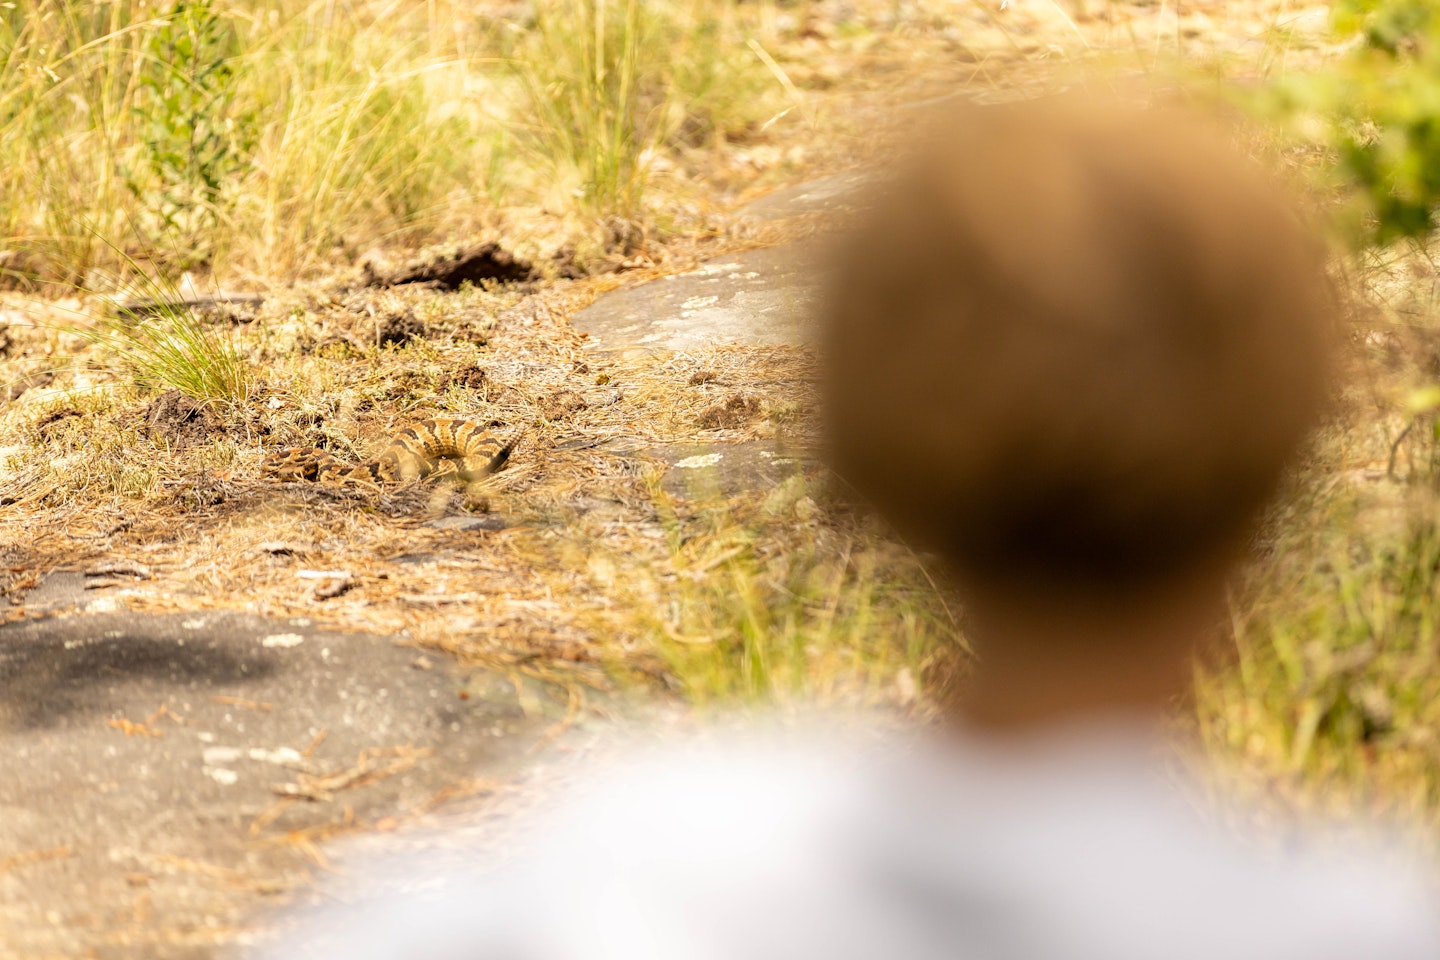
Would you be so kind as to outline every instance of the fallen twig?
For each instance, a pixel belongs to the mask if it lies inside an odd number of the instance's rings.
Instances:
[[[128,576],[143,580],[153,579],[153,573],[149,568],[141,564],[124,561],[116,561],[92,567],[84,571],[85,577]]]

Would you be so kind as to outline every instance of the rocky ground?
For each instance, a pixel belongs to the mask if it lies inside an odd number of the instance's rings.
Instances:
[[[230,611],[150,612],[171,594],[166,565],[94,560],[52,571],[13,593],[0,634],[0,765],[13,773],[0,781],[0,956],[210,956],[217,947],[250,943],[266,924],[261,916],[328,868],[327,842],[341,835],[411,829],[456,800],[504,796],[544,752],[587,742],[628,707],[591,687],[580,711],[571,686],[469,665],[396,633],[336,632],[336,615],[277,617]],[[800,348],[814,284],[807,248],[800,244],[721,256],[687,271],[603,295],[572,318],[589,356],[674,354],[733,345]],[[673,498],[773,491],[797,466],[775,438],[662,444],[612,436],[590,446],[586,455],[648,464]],[[756,204],[756,217],[809,216],[843,204],[848,177],[781,191]],[[444,514],[424,522],[458,540],[493,537],[507,525],[503,514]],[[331,582],[291,546],[268,547],[309,590]],[[463,551],[438,549],[392,559],[432,571],[465,563]],[[458,596],[441,586],[421,608],[435,614]],[[717,416],[749,422],[752,412],[720,406]]]

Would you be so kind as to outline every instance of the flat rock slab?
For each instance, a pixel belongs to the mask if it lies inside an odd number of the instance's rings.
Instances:
[[[772,441],[744,441],[729,443],[684,443],[650,447],[640,451],[641,455],[669,464],[661,480],[662,487],[673,497],[689,500],[707,500],[717,495],[726,496],[773,490],[789,477],[804,471],[813,461],[783,448]]]
[[[593,348],[614,354],[693,350],[721,344],[802,346],[812,341],[811,318],[816,304],[823,248],[813,240],[717,258],[688,273],[670,276],[607,294],[571,318],[576,329],[589,334]],[[816,215],[838,226],[863,206],[864,188],[875,180],[872,172],[852,171],[777,190],[740,209],[740,215],[775,221]]]
[[[66,571],[53,571],[44,575],[34,587],[24,593],[24,605],[29,609],[40,612],[70,607],[84,608],[100,594],[87,589],[87,577],[82,572]]]
[[[809,319],[817,300],[817,247],[810,243],[748,251],[715,259],[688,273],[670,276],[607,294],[571,318],[576,329],[589,334],[592,347],[605,352],[630,353],[694,350],[720,344],[767,345],[802,345],[809,341]]]
[[[508,524],[503,518],[495,516],[444,516],[426,522],[422,525],[433,529],[457,531],[496,531],[506,529]]]
[[[524,710],[507,679],[481,671],[463,671],[378,635],[322,632],[303,619],[273,620],[239,614],[165,615],[118,613],[29,621],[0,627],[0,914],[0,958],[47,956],[140,957],[210,957],[221,945],[245,943],[247,917],[288,889],[304,885],[323,860],[316,845],[334,834],[369,829],[426,809],[441,792],[464,794],[466,779],[510,774],[564,709],[554,698],[528,690]]]
[[[700,441],[662,444],[648,443],[637,438],[613,438],[598,445],[597,453],[625,460],[664,466],[659,482],[666,493],[677,499],[699,501],[757,493],[768,493],[797,475],[811,477],[822,469],[821,461],[811,452],[796,449],[794,444],[775,439],[735,441]],[[608,501],[583,497],[573,502],[587,512],[608,507]]]
[[[738,214],[766,220],[783,220],[801,216],[828,215],[848,215],[860,210],[864,187],[874,182],[874,175],[868,172],[850,171],[785,188],[781,188],[750,203],[740,209]]]

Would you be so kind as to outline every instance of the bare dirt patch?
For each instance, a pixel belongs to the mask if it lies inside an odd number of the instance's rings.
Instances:
[[[487,243],[472,247],[464,248],[424,261],[396,269],[387,269],[368,260],[364,265],[366,286],[389,287],[410,284],[422,284],[445,290],[457,290],[464,284],[479,286],[487,282],[498,283],[516,282],[535,278],[536,272],[533,266],[495,243]]]
[[[761,403],[753,397],[737,393],[732,395],[722,402],[706,408],[697,415],[696,421],[699,426],[705,429],[734,429],[744,426],[761,413]]]
[[[195,401],[172,389],[161,394],[150,403],[145,413],[145,418],[152,435],[159,437],[178,449],[185,449],[209,443],[225,429],[222,420],[211,406]]]

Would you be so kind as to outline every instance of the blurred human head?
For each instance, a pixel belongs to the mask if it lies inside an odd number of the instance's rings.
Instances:
[[[993,106],[957,104],[934,115],[923,137],[876,195],[834,262],[824,314],[825,398],[831,454],[836,470],[913,543],[940,554],[969,594],[1079,598],[1145,596],[1234,559],[1292,455],[1320,414],[1327,392],[1335,312],[1319,246],[1276,183],[1233,153],[1213,127],[1176,113],[1061,98]]]

